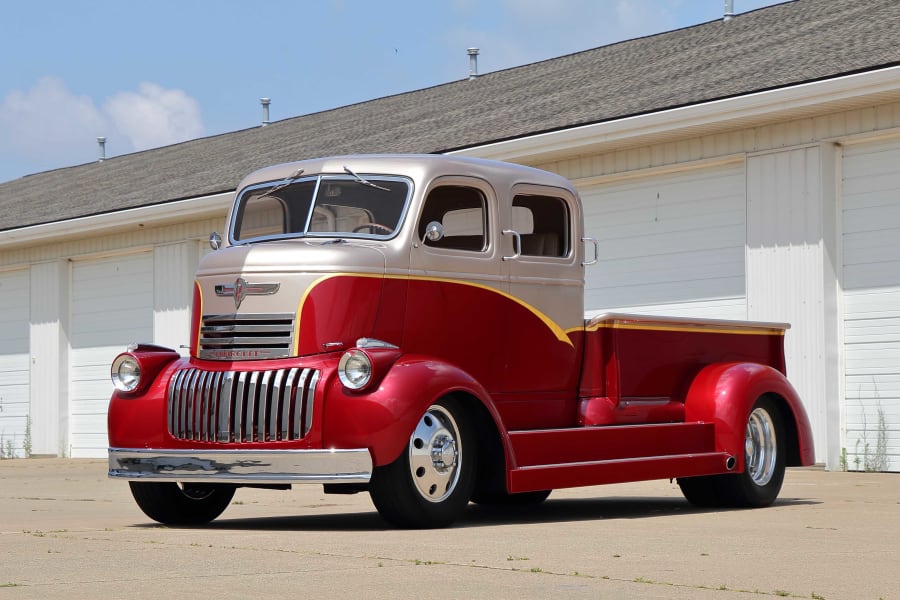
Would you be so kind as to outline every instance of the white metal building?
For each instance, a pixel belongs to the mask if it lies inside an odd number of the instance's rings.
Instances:
[[[524,163],[558,172],[576,182],[584,200],[588,231],[601,239],[601,262],[588,270],[586,306],[594,313],[607,310],[791,322],[787,343],[789,376],[803,398],[813,424],[818,460],[831,468],[900,470],[900,6],[891,0],[800,0],[738,16],[729,23],[711,23],[434,88],[195,142],[0,184],[0,212],[26,200],[34,189],[72,199],[72,208],[55,219],[35,216],[0,227],[0,445],[21,456],[27,441],[32,453],[81,457],[105,455],[109,362],[128,342],[149,341],[176,347],[187,342],[191,276],[211,231],[220,230],[239,175],[265,164],[325,154],[364,151],[446,151]],[[102,199],[99,211],[77,194],[112,189],[143,166],[161,162],[159,180],[182,182],[176,191],[162,185]],[[469,123],[458,113],[422,132],[420,110],[459,106],[467,114],[475,92],[489,121]],[[764,32],[771,32],[748,63],[721,67],[703,58],[713,46],[727,62],[729,43],[737,57]],[[329,133],[338,123],[359,123],[360,114],[371,121],[373,134],[356,130],[339,142]],[[526,89],[515,109],[528,117],[509,125],[509,94]],[[621,105],[613,110],[585,94],[600,88]],[[632,92],[598,79],[602,71],[616,80],[631,77]],[[642,74],[621,60],[643,65],[648,57],[666,57]]]

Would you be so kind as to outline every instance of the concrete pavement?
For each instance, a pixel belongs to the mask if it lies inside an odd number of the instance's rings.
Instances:
[[[765,510],[703,511],[686,504],[675,484],[659,481],[555,491],[542,506],[525,509],[490,510],[472,505],[457,525],[445,530],[405,531],[386,528],[366,495],[344,496],[324,495],[319,486],[296,486],[291,492],[239,489],[232,504],[220,518],[205,528],[170,528],[153,523],[134,505],[125,482],[107,480],[105,460],[20,459],[0,461],[0,599],[209,597],[324,598],[586,598],[728,600],[749,598],[900,599],[900,474],[830,473],[812,469],[789,470],[779,501]]]

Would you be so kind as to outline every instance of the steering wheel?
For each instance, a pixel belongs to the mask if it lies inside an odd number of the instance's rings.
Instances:
[[[369,222],[358,226],[352,229],[352,233],[360,232],[365,229],[369,229],[371,234],[376,232],[372,230],[381,230],[388,234],[392,233],[394,229],[385,225],[373,222]]]

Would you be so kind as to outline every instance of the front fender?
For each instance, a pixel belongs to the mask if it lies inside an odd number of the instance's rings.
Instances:
[[[323,432],[325,448],[353,448],[366,447],[370,449],[375,467],[392,463],[406,447],[418,420],[429,406],[442,397],[455,392],[478,398],[491,415],[501,432],[505,431],[487,392],[477,380],[459,368],[428,356],[406,355],[398,359],[384,376],[376,390],[365,392],[354,392],[345,388],[336,377],[332,377],[328,384],[325,402]],[[508,446],[506,435],[503,443]]]
[[[783,374],[772,367],[753,363],[720,363],[707,366],[693,380],[685,400],[685,421],[690,422],[711,422],[715,424],[716,450],[727,452],[737,457],[743,457],[746,424],[753,406],[758,398],[767,394],[778,395],[782,416],[785,422],[785,433],[788,437],[787,451],[787,463],[791,466],[810,465],[814,463],[814,449],[811,428],[806,411],[796,391]],[[743,470],[744,461],[739,459],[737,470]]]
[[[179,358],[170,362],[157,373],[153,373],[151,381],[140,394],[127,394],[114,389],[110,400],[107,413],[109,446],[131,448],[165,447],[170,441],[167,422],[167,390],[170,379],[177,370],[188,366],[188,358]]]

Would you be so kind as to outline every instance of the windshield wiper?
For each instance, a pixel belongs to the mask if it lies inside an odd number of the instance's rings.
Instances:
[[[343,166],[344,171],[354,177],[358,183],[377,189],[390,192],[392,189],[382,186],[378,185],[365,179],[353,171],[349,167]]]
[[[290,185],[298,178],[303,174],[304,170],[303,168],[299,168],[283,182],[273,187],[265,192],[261,195],[256,198],[256,200],[271,196],[273,194]]]

